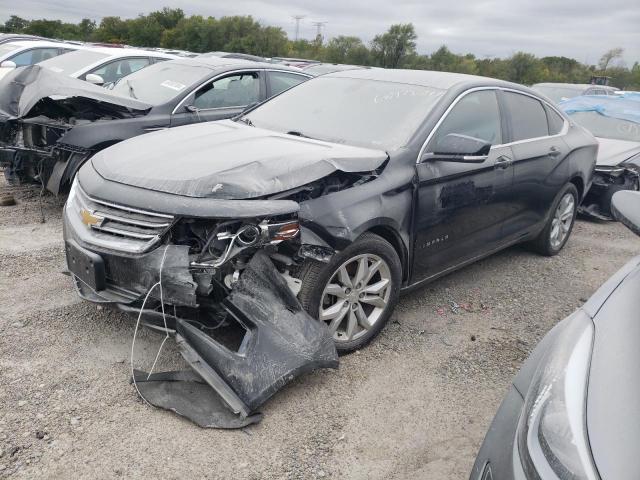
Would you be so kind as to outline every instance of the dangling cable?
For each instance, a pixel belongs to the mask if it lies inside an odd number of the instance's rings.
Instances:
[[[140,309],[135,328],[132,342],[130,362],[132,380],[135,388],[139,396],[147,405],[152,406],[144,397],[138,388],[134,371],[134,347],[143,311],[147,301],[151,293],[156,287],[160,286],[160,295],[165,332],[165,336],[158,351],[150,373],[149,372],[148,380],[159,357],[161,351],[166,341],[169,337],[168,332],[165,314],[163,298],[162,277],[162,272],[169,243],[165,247],[160,267],[159,281],[152,286],[147,293]]]

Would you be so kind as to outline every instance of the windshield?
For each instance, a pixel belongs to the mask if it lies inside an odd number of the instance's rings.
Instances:
[[[57,73],[70,75],[84,68],[88,67],[101,60],[109,57],[109,55],[91,50],[78,50],[49,59],[40,63],[40,65]]]
[[[591,132],[594,136],[602,138],[640,142],[640,124],[632,121],[614,118],[605,116],[593,111],[589,112],[578,112],[571,114],[571,118]]]
[[[13,52],[23,47],[20,46],[15,44],[10,43],[6,43],[8,44],[0,45],[0,58],[3,58]]]
[[[393,150],[405,145],[442,95],[444,90],[416,85],[360,79],[328,77],[320,77],[301,84],[274,98],[240,119],[259,127],[284,133],[291,132],[300,135],[327,141],[387,150]]]
[[[189,65],[182,63],[174,63],[170,60],[152,65],[133,73],[122,79],[113,87],[113,91],[118,94],[131,97],[153,105],[159,105],[167,102],[179,95],[183,94],[191,86],[205,79],[211,72],[210,68],[197,65]]]
[[[556,103],[581,95],[584,89],[580,87],[562,87],[540,86],[534,86],[531,88],[546,96],[552,100]]]

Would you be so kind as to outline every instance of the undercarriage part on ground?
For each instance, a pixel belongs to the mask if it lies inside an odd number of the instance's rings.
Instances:
[[[639,186],[639,176],[638,171],[622,166],[611,168],[606,170],[596,169],[593,179],[593,183],[582,204],[579,208],[579,213],[593,217],[602,220],[612,220],[613,216],[611,210],[611,199],[614,193],[621,190],[638,190]]]
[[[217,397],[210,397],[196,381],[169,376],[165,378],[155,377],[153,385],[143,385],[140,392],[149,403],[177,412],[203,426],[222,428],[237,428],[261,419],[253,413],[275,393],[296,377],[319,368],[338,368],[338,359],[334,343],[325,325],[313,319],[304,311],[285,280],[264,251],[260,250],[248,262],[230,294],[220,304],[226,313],[226,322],[240,331],[240,340],[233,343],[219,337],[215,329],[204,330],[184,319],[175,319],[175,339],[184,358]],[[228,412],[221,412],[219,406],[222,401]],[[185,392],[180,391],[182,382],[187,382]]]

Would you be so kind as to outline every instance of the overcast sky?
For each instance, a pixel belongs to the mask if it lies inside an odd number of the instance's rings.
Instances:
[[[472,53],[479,57],[508,56],[519,50],[530,52],[539,56],[561,55],[575,58],[581,62],[596,63],[604,51],[614,47],[625,48],[624,59],[629,67],[640,58],[640,3],[636,0],[581,0],[465,0],[430,2],[418,0],[283,0],[270,2],[266,0],[168,0],[161,2],[154,0],[118,1],[114,2],[97,0],[3,0],[0,9],[0,20],[5,21],[11,14],[31,19],[40,18],[59,19],[76,22],[85,17],[99,21],[103,16],[115,15],[125,18],[159,9],[164,5],[183,9],[187,15],[198,14],[205,16],[250,15],[264,24],[280,26],[293,38],[295,29],[294,15],[306,15],[300,25],[300,37],[311,39],[315,37],[315,28],[311,22],[328,21],[324,29],[325,38],[341,35],[355,35],[368,42],[375,34],[383,32],[393,23],[413,23],[418,33],[418,53],[430,53],[444,43],[456,53]]]

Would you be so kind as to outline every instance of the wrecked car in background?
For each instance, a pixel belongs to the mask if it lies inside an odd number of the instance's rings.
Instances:
[[[577,479],[634,480],[640,477],[640,464],[637,447],[640,437],[640,382],[636,368],[640,360],[637,340],[640,334],[639,312],[640,256],[631,260],[598,289],[581,308],[555,326],[538,344],[515,377],[487,433],[472,470],[469,480],[573,480]],[[613,209],[615,217],[636,234],[640,236],[640,192],[623,191],[613,195]]]
[[[299,351],[325,351],[305,345],[324,345],[323,331],[341,353],[362,348],[381,331],[394,309],[401,289],[418,286],[514,243],[529,241],[542,255],[557,255],[569,238],[578,204],[590,183],[598,144],[593,137],[525,87],[486,78],[439,72],[361,69],[328,74],[299,85],[232,120],[191,125],[133,138],[97,153],[79,170],[64,210],[64,233],[68,265],[79,294],[86,300],[115,306],[162,326],[166,321],[184,345],[195,344],[179,332],[183,326],[198,332],[199,357],[189,364],[208,367],[221,378],[207,383],[217,390],[247,391],[238,381],[259,375],[241,352],[254,336],[250,322],[259,323],[265,331],[288,329],[287,341],[278,341],[260,358],[273,365]],[[222,347],[217,327],[238,318],[243,331],[234,347]],[[304,322],[281,322],[292,312],[323,328],[308,334]],[[312,365],[327,355],[299,355]]]
[[[0,137],[1,161],[10,180],[17,182],[38,181],[54,194],[67,190],[79,167],[95,153],[122,140],[149,132],[192,123],[229,118],[242,112],[247,105],[258,103],[312,76],[287,67],[228,59],[185,59],[157,63],[127,76],[108,91],[37,66],[28,67],[11,73],[0,84]]]
[[[580,213],[603,220],[612,220],[611,199],[616,190],[638,190],[640,169],[640,96],[624,95],[625,96],[606,97],[596,96],[592,97],[582,96],[563,102],[559,106],[571,119],[591,132],[599,141],[599,150],[593,184],[579,209]]]

